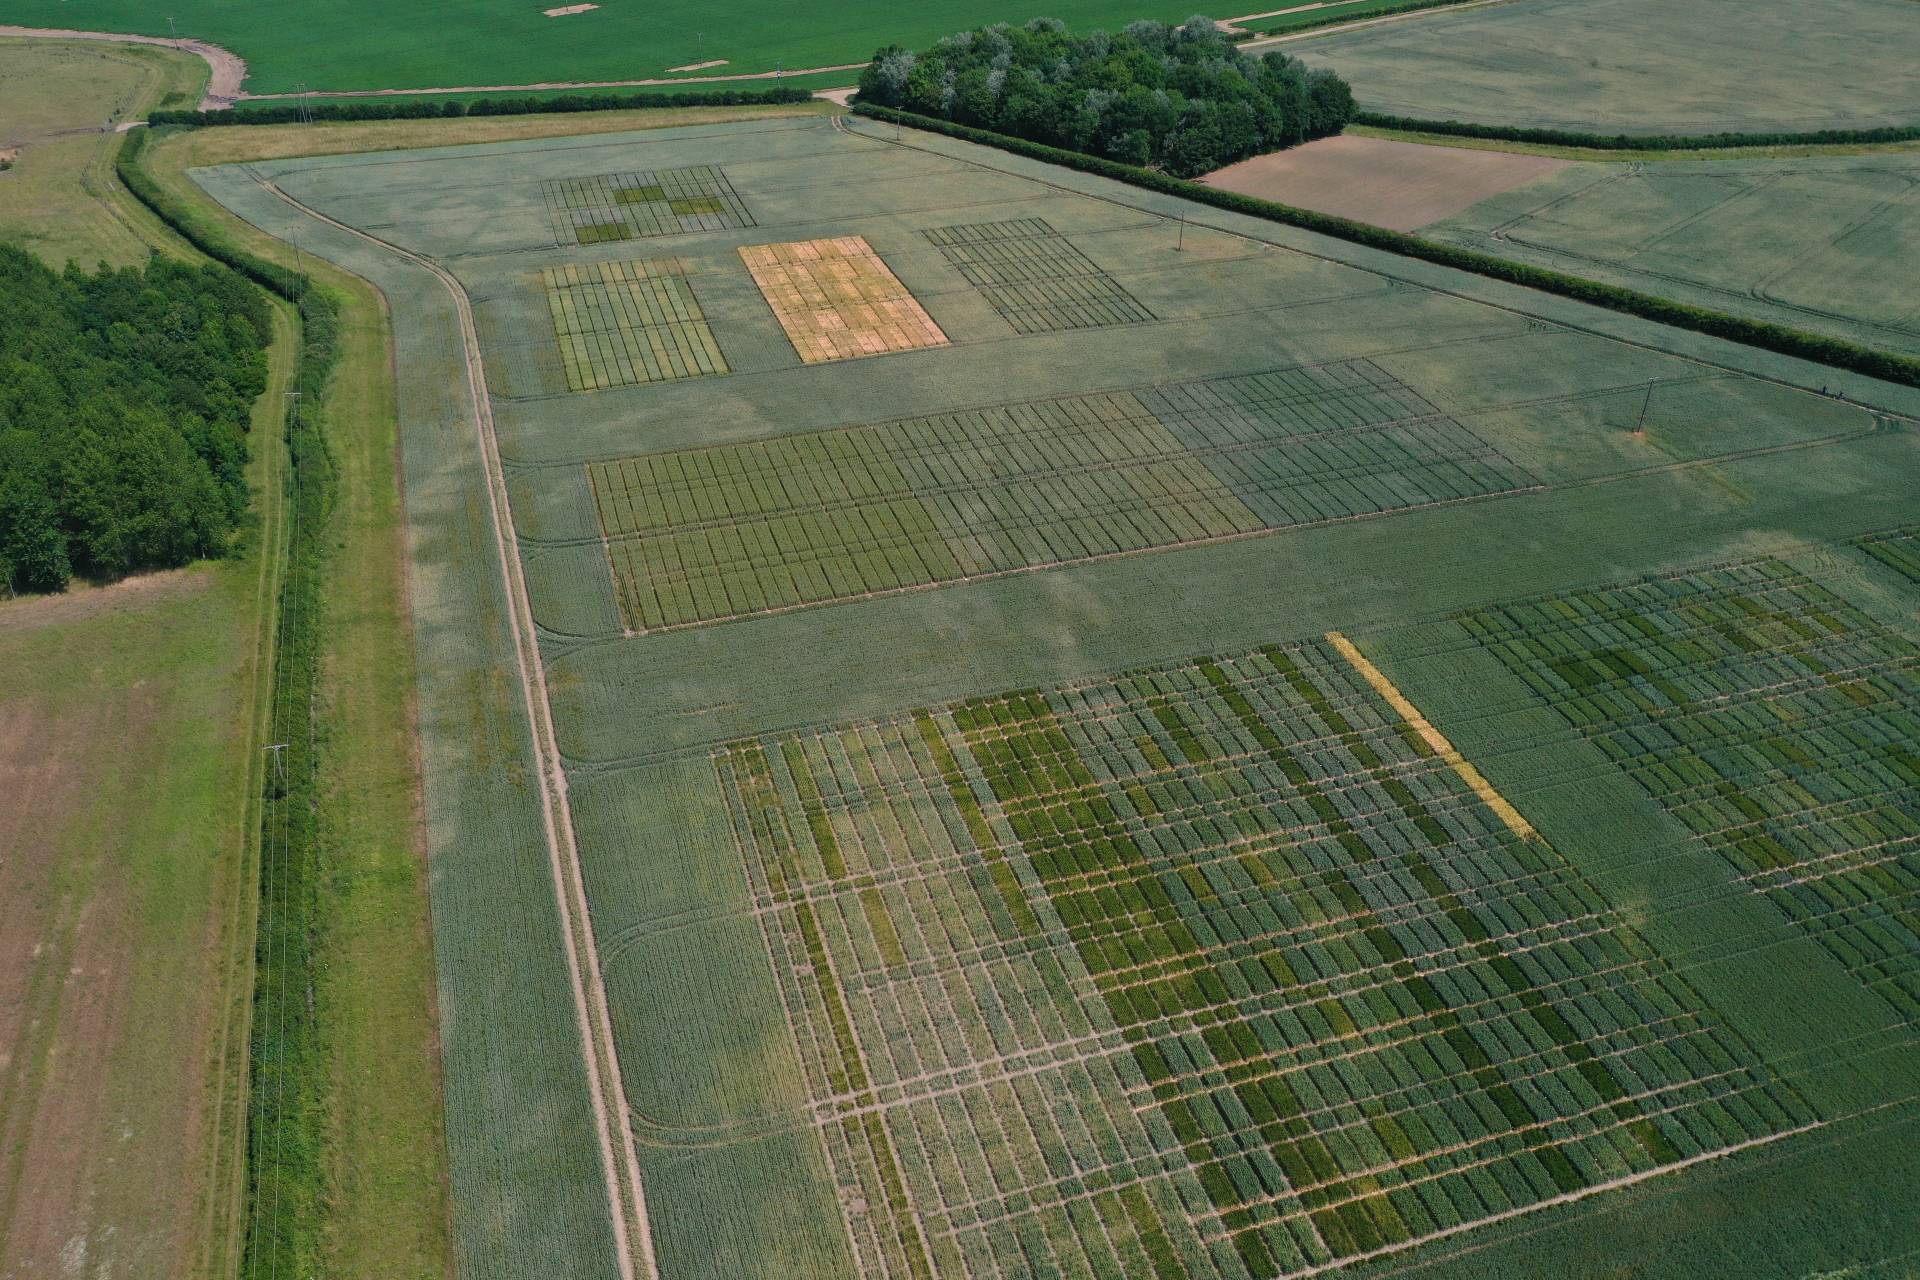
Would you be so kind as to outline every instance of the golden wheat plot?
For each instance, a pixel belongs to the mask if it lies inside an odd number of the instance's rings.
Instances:
[[[947,344],[949,339],[861,235],[808,241],[741,247],[739,253],[803,362],[818,363]]]

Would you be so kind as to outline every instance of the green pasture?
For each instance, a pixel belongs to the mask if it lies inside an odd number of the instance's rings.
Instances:
[[[1920,154],[1886,153],[1877,155],[1693,161],[1643,165],[1579,164],[1516,188],[1423,231],[1430,237],[1723,310],[1835,334],[1897,352],[1920,353],[1920,305],[1904,267],[1920,254]]]
[[[1911,1018],[1920,809],[1914,470],[1920,395],[940,138],[801,118],[206,168],[196,180],[246,219],[379,284],[394,311],[459,1251],[501,1276],[616,1274],[586,1091],[452,300],[428,272],[284,204],[262,185],[445,265],[471,297],[662,1277],[1274,1276],[1337,1267],[1345,1274],[1792,1275],[1894,1264],[1920,1247]],[[950,338],[947,346],[805,365],[741,261],[741,247],[861,235]],[[587,244],[554,193],[641,190],[697,168],[729,209]],[[1538,832],[1519,832],[1331,641],[1347,634]],[[720,359],[692,376],[637,380],[641,347],[698,318]],[[576,281],[673,283],[558,299]]]
[[[1915,71],[1911,0],[1840,0],[1820,7],[1817,21],[1792,0],[1704,0],[1680,5],[1658,0],[1525,0],[1423,17],[1291,44],[1287,51],[1348,78],[1363,109],[1390,114],[1603,133],[1694,134],[1866,128],[1920,123],[1920,72]]]

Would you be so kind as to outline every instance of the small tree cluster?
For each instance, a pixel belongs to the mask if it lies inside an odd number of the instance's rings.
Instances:
[[[892,46],[879,51],[860,77],[861,100],[1186,177],[1196,176],[1246,157],[1340,132],[1356,110],[1350,86],[1329,71],[1309,71],[1297,60],[1275,51],[1256,57],[1239,50],[1209,18],[1196,16],[1177,26],[1139,20],[1118,33],[1099,31],[1075,37],[1056,19],[1036,19],[1019,28],[1001,24],[946,37],[923,53]]]
[[[57,591],[76,573],[98,580],[223,553],[247,506],[245,433],[252,403],[265,388],[270,315],[263,295],[230,271],[157,259],[144,269],[55,272],[23,250],[0,244],[0,587],[17,591]]]

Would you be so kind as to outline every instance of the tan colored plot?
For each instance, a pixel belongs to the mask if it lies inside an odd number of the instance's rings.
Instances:
[[[950,340],[861,235],[826,239],[741,247],[739,253],[803,362],[818,363],[949,344]]]
[[[1363,655],[1353,643],[1340,632],[1328,632],[1326,639],[1367,681],[1420,737],[1502,821],[1515,835],[1525,840],[1538,839],[1537,831],[1450,742],[1391,681],[1382,671]]]

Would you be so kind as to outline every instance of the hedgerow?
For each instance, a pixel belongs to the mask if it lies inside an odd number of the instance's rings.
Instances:
[[[777,105],[803,102],[812,98],[810,90],[794,87],[744,90],[732,89],[658,93],[563,95],[550,98],[509,98],[462,101],[377,101],[292,103],[282,106],[236,110],[155,111],[148,116],[149,125],[220,126],[268,125],[320,121],[357,121],[657,109],[731,105]]]
[[[1727,132],[1703,135],[1662,135],[1602,134],[1546,128],[1520,127],[1358,112],[1352,123],[1380,129],[1600,150],[1649,151],[1730,149],[1790,145],[1858,145],[1893,143],[1920,140],[1920,126],[1884,127],[1870,129],[1751,133]]]

